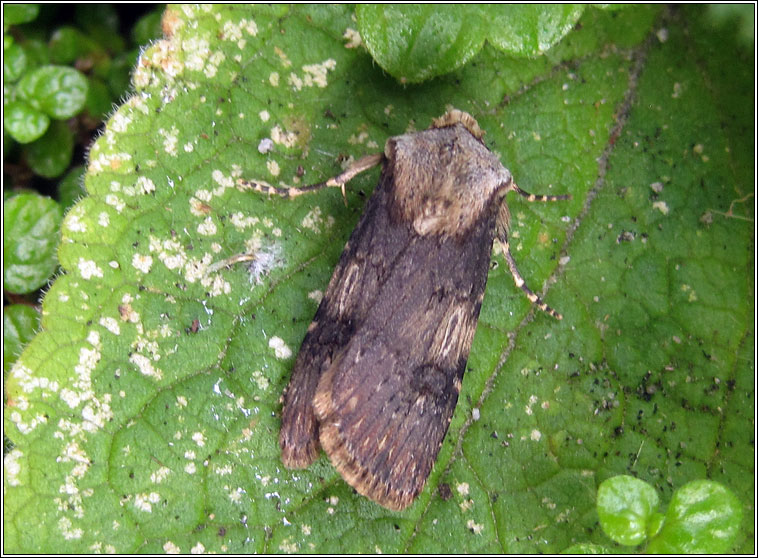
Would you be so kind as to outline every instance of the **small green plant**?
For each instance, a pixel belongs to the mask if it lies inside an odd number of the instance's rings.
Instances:
[[[742,518],[742,507],[736,496],[722,484],[706,480],[698,480],[690,482],[675,491],[665,513],[659,512],[659,499],[655,488],[646,482],[628,475],[621,475],[602,481],[597,494],[597,511],[603,531],[613,540],[623,546],[636,546],[646,544],[643,552],[653,554],[720,554],[729,551],[738,534]],[[571,546],[566,553],[607,553],[608,549],[595,545],[582,545]]]
[[[8,4],[3,6],[4,14],[4,111],[5,159],[18,163],[21,168],[28,167],[34,174],[48,179],[60,177],[71,165],[78,142],[86,149],[93,133],[127,90],[130,70],[139,52],[119,34],[119,17],[112,5],[96,5],[78,6],[73,13],[73,25],[57,23],[70,19],[67,6],[42,6],[31,4]],[[157,36],[160,10],[148,14],[135,28],[131,42],[139,44]],[[20,172],[14,178],[29,174]]]

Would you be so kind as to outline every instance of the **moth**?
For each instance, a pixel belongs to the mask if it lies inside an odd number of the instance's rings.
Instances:
[[[562,318],[527,287],[513,260],[508,244],[509,212],[504,196],[513,191],[531,201],[569,200],[569,195],[532,195],[520,189],[507,169],[482,141],[483,133],[474,117],[454,109],[436,120],[428,130],[392,137],[386,143],[384,152],[359,159],[343,173],[323,183],[297,189],[276,187],[243,180],[239,182],[258,191],[293,196],[325,187],[342,187],[356,175],[381,163],[380,180],[346,246],[305,337],[284,395],[279,442],[284,466],[295,469],[308,467],[323,449],[346,482],[361,494],[391,510],[401,510],[410,505],[422,490],[438,454],[455,409],[484,294],[494,239],[501,243],[503,255],[517,286],[541,309],[558,319]]]

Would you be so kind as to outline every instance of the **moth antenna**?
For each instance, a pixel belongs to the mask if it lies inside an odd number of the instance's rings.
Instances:
[[[571,194],[558,195],[554,195],[532,194],[521,189],[516,183],[512,181],[509,189],[514,191],[531,202],[540,202],[559,201],[572,199]]]
[[[357,175],[381,163],[384,156],[381,152],[360,158],[344,171],[338,175],[320,183],[298,187],[271,185],[264,181],[258,181],[242,179],[237,179],[237,184],[243,187],[248,188],[260,193],[277,195],[283,197],[294,198],[307,193],[318,191],[327,187],[339,187],[347,206],[345,184]]]
[[[515,283],[526,295],[528,299],[540,309],[558,320],[562,320],[562,315],[542,301],[542,299],[527,286],[525,281],[521,275],[511,254],[507,239],[498,238],[497,240],[500,242],[504,256]]]

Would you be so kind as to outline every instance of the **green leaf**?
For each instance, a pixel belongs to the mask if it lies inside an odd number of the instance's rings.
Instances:
[[[736,26],[739,38],[745,46],[752,46],[755,41],[754,16],[754,8],[748,4],[710,4],[708,7],[708,15],[714,24],[722,26],[730,31]]]
[[[3,4],[3,24],[6,29],[11,25],[16,25],[30,22],[37,18],[39,11],[39,5],[35,4]]]
[[[54,121],[42,137],[26,146],[25,153],[28,164],[35,173],[46,178],[54,178],[59,176],[70,166],[74,148],[74,139],[73,134],[64,121]]]
[[[598,488],[597,500],[598,514],[601,526],[607,535],[617,543],[627,546],[635,546],[645,541],[647,537],[648,524],[652,516],[656,513],[659,501],[655,489],[648,483],[627,475],[621,475],[605,480]]]
[[[610,554],[610,551],[606,548],[600,545],[596,545],[587,543],[580,543],[571,546],[560,553],[563,554]]]
[[[4,201],[3,240],[4,263],[3,268],[4,288],[13,293],[23,294],[34,291],[45,284],[57,267],[55,252],[58,241],[58,232],[62,218],[60,206],[52,199],[34,194],[23,193]]]
[[[44,297],[42,329],[13,366],[6,384],[5,431],[15,445],[5,460],[4,538],[7,552],[260,552],[555,553],[576,543],[609,545],[596,514],[597,485],[610,476],[629,473],[653,485],[665,507],[676,486],[707,477],[732,487],[752,486],[754,471],[754,222],[753,61],[731,36],[703,23],[704,7],[637,6],[614,12],[587,8],[573,31],[541,57],[513,59],[486,42],[471,63],[422,85],[400,85],[359,48],[352,8],[345,6],[169,6],[163,20],[166,37],[146,49],[133,73],[134,92],[113,115],[89,153],[86,194],[65,216],[59,253],[63,271]],[[389,512],[352,491],[325,456],[301,472],[283,469],[278,446],[280,402],[299,347],[336,264],[380,172],[376,168],[352,180],[343,196],[333,188],[293,199],[270,197],[237,187],[239,177],[295,186],[314,184],[341,172],[344,162],[382,150],[388,137],[426,127],[450,105],[472,113],[486,132],[485,139],[524,189],[538,193],[572,193],[572,201],[539,205],[510,196],[512,254],[528,284],[565,315],[560,323],[536,311],[515,284],[501,255],[496,252],[458,406],[426,487],[415,504],[401,513]],[[730,551],[753,554],[753,523],[744,519]],[[229,267],[218,264],[242,253],[254,253],[254,261]],[[753,506],[751,489],[736,492],[742,506]]]
[[[40,317],[38,311],[31,306],[23,304],[12,304],[4,307],[3,312],[3,367],[4,379],[11,366],[21,353],[22,348],[33,338],[37,331]]]
[[[3,124],[5,129],[14,139],[20,143],[29,143],[36,140],[43,135],[49,126],[50,120],[47,115],[40,112],[23,101],[12,101],[4,105],[4,115]]]
[[[705,480],[699,480],[688,483],[675,492],[669,505],[662,530],[648,545],[647,552],[654,554],[722,554],[728,552],[736,539],[742,519],[742,505],[734,494],[721,484]]]
[[[3,66],[3,73],[4,79],[8,82],[14,82],[21,76],[26,68],[27,64],[26,54],[23,48],[19,45],[15,43],[4,49]]]
[[[85,194],[83,186],[84,181],[85,167],[80,165],[75,167],[68,171],[58,185],[58,199],[65,212]]]
[[[124,52],[114,57],[108,71],[108,74],[105,79],[109,91],[114,104],[126,91],[129,91],[130,85],[131,72],[134,65],[138,59],[139,53],[138,49]],[[113,107],[111,105],[109,114]]]
[[[574,26],[584,10],[584,5],[447,5],[443,7],[423,4],[383,5],[362,4],[355,8],[360,35],[366,47],[380,66],[403,83],[418,83],[450,72],[462,66],[480,51],[486,39],[496,48],[512,56],[533,57],[543,54],[564,37]]]
[[[94,118],[100,120],[105,120],[112,111],[114,104],[114,100],[108,87],[103,81],[95,77],[88,78],[89,83],[87,96],[86,107],[88,113]]]
[[[118,14],[115,7],[110,4],[93,4],[80,4],[75,7],[75,19],[78,26],[82,28],[93,41],[112,53],[118,53],[124,50],[124,39],[119,32],[119,21]]]
[[[381,67],[404,83],[417,83],[451,71],[463,65],[480,50],[484,41],[484,22],[478,9],[465,5],[448,5],[441,9],[435,5],[420,4],[388,5],[362,4],[357,7],[358,24],[363,42]]]
[[[22,45],[26,54],[27,60],[27,72],[46,64],[50,63],[50,55],[48,47],[46,43],[40,40],[31,39],[28,40]]]
[[[55,30],[51,36],[49,44],[49,48],[52,62],[56,64],[69,64],[74,62],[81,56],[92,50],[93,44],[79,29],[69,26],[64,26]]]
[[[551,48],[573,28],[584,10],[584,6],[577,4],[528,4],[503,6],[501,10],[492,10],[488,19],[488,39],[496,48],[515,56],[535,57],[542,54]]]
[[[57,119],[64,119],[69,118],[79,112],[84,105],[86,99],[88,86],[86,78],[78,71],[70,67],[49,65],[38,68],[32,72],[25,75],[18,84],[18,89],[21,96],[35,108]]]
[[[135,24],[131,30],[133,43],[137,45],[145,45],[149,42],[162,36],[161,19],[165,6],[159,5],[155,9],[141,17]]]

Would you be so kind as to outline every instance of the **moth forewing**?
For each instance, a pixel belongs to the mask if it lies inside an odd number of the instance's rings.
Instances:
[[[485,289],[493,240],[496,234],[516,283],[541,309],[559,317],[525,286],[508,248],[508,210],[504,195],[512,190],[532,201],[551,201],[565,196],[534,196],[520,190],[505,167],[482,143],[483,133],[472,116],[455,109],[438,118],[429,130],[389,138],[383,154],[365,157],[337,177],[307,189],[329,186],[344,188],[345,183],[359,173],[381,162],[381,178],[350,238],[305,337],[283,399],[280,445],[285,466],[292,468],[308,467],[322,447],[344,479],[363,495],[394,511],[409,506],[422,490],[447,431],[457,400]],[[256,190],[293,196],[292,190],[240,181]]]

